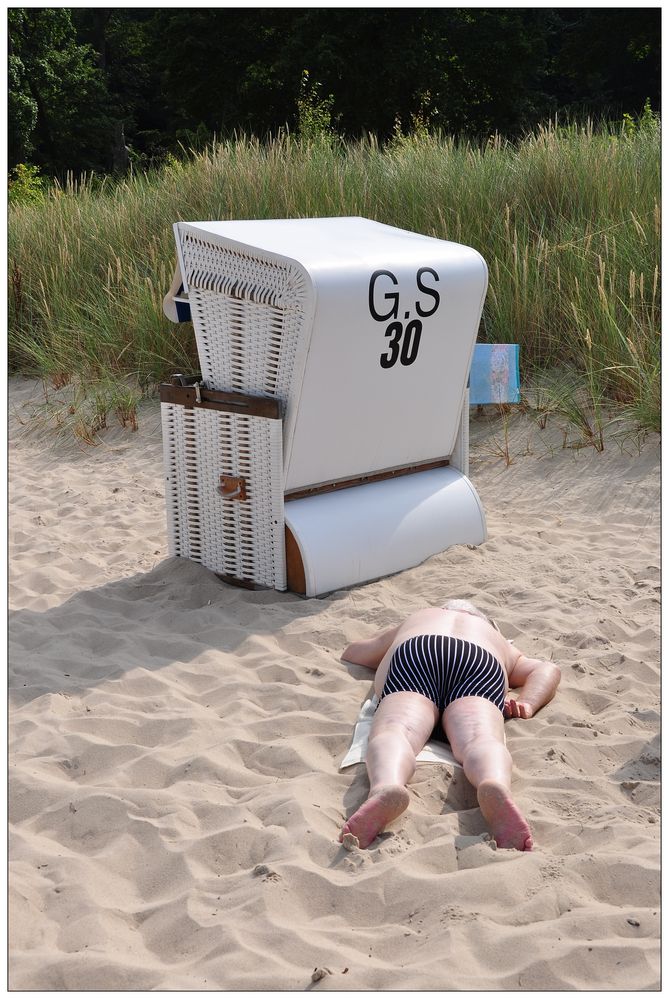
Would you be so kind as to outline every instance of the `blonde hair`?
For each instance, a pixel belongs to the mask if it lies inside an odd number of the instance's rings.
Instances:
[[[458,599],[450,599],[444,604],[444,609],[469,613],[479,617],[489,623],[499,632],[500,630],[496,622],[485,614],[474,604],[468,600]]]

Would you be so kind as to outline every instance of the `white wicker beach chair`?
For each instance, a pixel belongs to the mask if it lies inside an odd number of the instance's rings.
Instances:
[[[178,223],[174,226],[179,265],[164,310],[171,319],[183,319],[190,307],[201,368],[201,380],[177,378],[162,390],[169,552],[196,560],[232,581],[292,590],[312,596],[373,579],[412,566],[456,543],[481,544],[487,534],[480,500],[468,479],[468,378],[487,282],[486,264],[474,249],[357,218]]]

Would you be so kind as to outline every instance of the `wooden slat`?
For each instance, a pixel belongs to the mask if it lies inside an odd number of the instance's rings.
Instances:
[[[449,458],[441,458],[433,461],[369,474],[349,479],[332,482],[290,491],[286,493],[284,498],[286,502],[314,495],[327,493],[368,483],[381,481],[432,469],[449,466]]]
[[[306,595],[306,582],[304,565],[298,545],[289,527],[286,524],[285,531],[286,565],[287,573],[287,586],[290,591],[303,595]]]
[[[270,419],[281,419],[281,404],[279,400],[239,393],[211,390],[200,387],[200,402],[197,398],[197,390],[195,386],[164,383],[160,385],[160,401],[180,405],[192,409],[199,408],[234,413],[241,415],[258,416]]]

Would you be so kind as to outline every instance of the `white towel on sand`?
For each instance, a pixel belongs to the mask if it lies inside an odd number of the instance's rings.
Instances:
[[[373,718],[379,699],[375,696],[367,700],[362,707],[355,726],[351,745],[340,766],[340,770],[365,761],[369,734]],[[417,757],[417,762],[442,763],[448,763],[455,766],[459,766],[455,760],[448,743],[434,740],[428,742]]]

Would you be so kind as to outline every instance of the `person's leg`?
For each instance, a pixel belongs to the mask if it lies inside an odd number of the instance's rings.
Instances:
[[[427,741],[439,717],[437,706],[423,695],[408,691],[389,694],[381,700],[374,717],[368,743],[366,762],[370,785],[369,797],[343,826],[340,841],[348,834],[355,836],[361,848],[365,848],[391,821],[399,816],[408,806],[409,796],[405,786],[413,775],[416,765],[416,757]]]
[[[523,851],[532,850],[531,829],[511,796],[511,781],[512,759],[505,745],[503,715],[494,703],[482,697],[463,697],[452,702],[443,713],[442,723],[456,760],[462,763],[465,775],[476,790],[480,809],[498,845]]]

